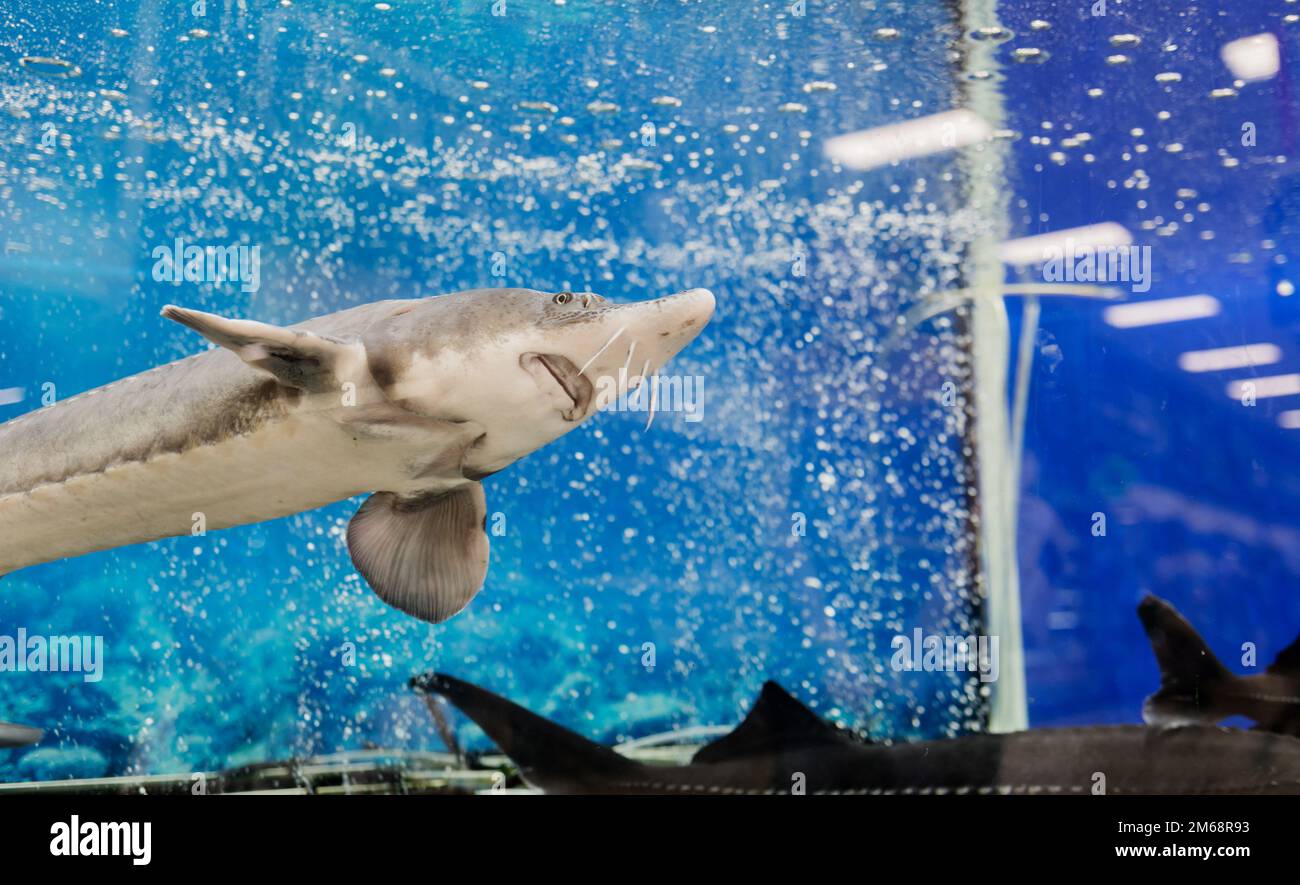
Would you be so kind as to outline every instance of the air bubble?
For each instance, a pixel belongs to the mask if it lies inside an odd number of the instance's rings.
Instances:
[[[1016,48],[1012,53],[1012,57],[1015,62],[1025,64],[1037,64],[1045,62],[1050,57],[1048,53],[1040,48],[1026,47]]]
[[[47,76],[65,79],[71,79],[79,77],[83,70],[71,62],[59,58],[47,57],[27,56],[20,59],[19,63],[22,67],[35,73]]]
[[[986,26],[972,31],[970,36],[975,40],[999,42],[1004,42],[1013,38],[1015,34],[1007,28],[996,26]]]

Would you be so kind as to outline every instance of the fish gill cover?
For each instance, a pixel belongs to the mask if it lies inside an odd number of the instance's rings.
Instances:
[[[355,500],[271,522],[120,549],[18,571],[0,581],[0,632],[103,636],[103,674],[0,674],[0,717],[48,729],[41,747],[0,757],[0,779],[184,771],[371,746],[434,747],[438,738],[404,681],[422,669],[452,671],[597,739],[612,740],[673,727],[738,720],[764,679],[778,679],[824,715],[895,738],[945,736],[981,727],[985,699],[967,673],[899,674],[890,669],[891,637],[913,630],[977,634],[967,344],[957,315],[931,321],[924,336],[886,347],[899,318],[926,293],[961,287],[964,249],[985,221],[963,210],[964,175],[949,156],[859,174],[838,170],[821,153],[826,137],[951,108],[958,27],[948,3],[812,3],[798,16],[786,4],[594,3],[433,5],[401,2],[17,2],[0,11],[0,387],[25,391],[0,409],[0,420],[197,351],[196,337],[157,317],[166,302],[281,324],[379,299],[427,296],[481,285],[586,290],[625,300],[707,285],[719,298],[715,320],[670,368],[701,391],[699,414],[663,413],[646,433],[643,413],[607,413],[486,482],[493,554],[486,586],[465,612],[436,628],[383,606],[351,567],[343,537]],[[158,264],[184,245],[245,247],[258,278],[185,281]]]

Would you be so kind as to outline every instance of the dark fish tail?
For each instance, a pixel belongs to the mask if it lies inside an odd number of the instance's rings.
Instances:
[[[589,792],[603,785],[613,786],[631,776],[641,768],[639,764],[486,690],[446,675],[434,673],[415,677],[410,683],[418,690],[442,695],[476,723],[518,767],[523,778],[529,783],[548,792]]]
[[[1149,594],[1138,605],[1138,614],[1150,642],[1161,672],[1161,688],[1144,701],[1143,718],[1148,724],[1163,725],[1215,722],[1237,711],[1219,706],[1227,686],[1237,679],[1217,658],[1194,628],[1166,601]]]

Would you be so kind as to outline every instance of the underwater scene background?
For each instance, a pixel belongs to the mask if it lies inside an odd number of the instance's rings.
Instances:
[[[354,572],[341,536],[359,500],[268,523],[131,547],[26,569],[0,578],[0,631],[104,636],[104,679],[90,684],[79,674],[0,673],[0,718],[48,729],[37,748],[0,752],[0,780],[186,771],[368,747],[434,748],[441,742],[407,679],[432,668],[474,681],[601,742],[739,719],[766,678],[779,681],[820,713],[884,739],[938,737],[986,727],[990,688],[962,672],[900,672],[889,665],[896,635],[983,633],[981,526],[1002,502],[981,498],[973,404],[1015,392],[974,372],[968,308],[942,313],[911,330],[900,319],[980,273],[978,243],[1112,221],[1152,248],[1150,291],[1124,293],[1130,301],[1209,293],[1223,305],[1216,317],[1149,328],[1115,328],[1096,301],[1046,298],[1034,333],[1016,540],[1025,651],[1000,663],[1026,672],[1029,723],[1136,721],[1158,675],[1132,608],[1145,591],[1169,597],[1226,657],[1244,640],[1258,643],[1263,664],[1300,630],[1296,446],[1281,397],[1249,407],[1224,393],[1229,376],[1180,370],[1180,352],[1269,340],[1283,353],[1257,376],[1295,368],[1296,301],[1279,294],[1294,239],[1294,4],[1107,3],[1102,16],[1088,3],[317,2],[16,0],[0,13],[0,421],[202,349],[198,338],[157,315],[167,302],[281,325],[369,301],[492,286],[590,290],[620,300],[705,286],[719,298],[715,319],[669,370],[703,382],[700,416],[609,412],[485,482],[494,531],[487,585],[466,611],[435,627],[385,607]],[[854,173],[825,157],[827,138],[976,104],[998,130],[989,143]],[[259,248],[257,286],[157,280],[154,252],[176,242]],[[1218,54],[1226,41],[1275,32],[1283,50],[1277,78],[1235,87]],[[1022,302],[1007,299],[1011,342],[1021,330]]]
[[[8,778],[187,770],[363,747],[439,747],[424,707],[404,683],[430,667],[479,682],[602,741],[739,718],[765,679],[776,678],[840,720],[895,736],[947,734],[980,726],[982,699],[964,674],[898,674],[889,669],[890,637],[913,627],[975,633],[964,411],[937,402],[942,383],[969,384],[954,324],[877,360],[891,324],[921,292],[950,286],[960,278],[962,179],[942,157],[867,179],[836,171],[820,152],[827,135],[954,103],[949,54],[960,33],[949,7],[898,4],[887,17],[848,3],[798,20],[775,6],[759,15],[705,4],[513,4],[499,17],[485,4],[209,4],[202,19],[181,4],[133,3],[8,6],[0,19],[5,54],[3,344],[3,386],[28,391],[1,418],[35,407],[47,381],[61,398],[202,349],[198,338],[157,317],[168,302],[281,324],[373,300],[505,285],[590,291],[630,300],[706,285],[721,303],[710,329],[668,369],[704,383],[699,420],[663,413],[647,433],[644,413],[607,413],[485,483],[494,532],[488,584],[464,613],[436,628],[385,607],[354,573],[341,535],[359,500],[266,524],[112,551],[6,576],[2,622],[35,633],[104,635],[104,680],[86,685],[79,674],[4,674],[4,717],[51,729],[43,746],[2,762]],[[186,242],[260,246],[259,287],[156,281],[153,250]],[[871,37],[886,19],[907,25],[901,37]],[[64,59],[80,72],[27,63],[29,57]]]

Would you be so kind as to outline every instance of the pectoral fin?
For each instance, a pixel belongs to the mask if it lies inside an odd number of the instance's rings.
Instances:
[[[347,533],[349,552],[358,571],[386,603],[417,618],[435,623],[446,620],[464,608],[482,586],[487,570],[490,543],[484,529],[486,506],[482,485],[476,482],[432,498],[405,499],[385,491],[370,496],[350,522]]]
[[[168,305],[162,309],[162,315],[194,330],[212,342],[233,352],[250,365],[274,376],[282,385],[310,392],[334,390],[344,372],[341,365],[365,358],[359,344],[344,343],[313,334],[249,320],[231,319],[199,311]]]

